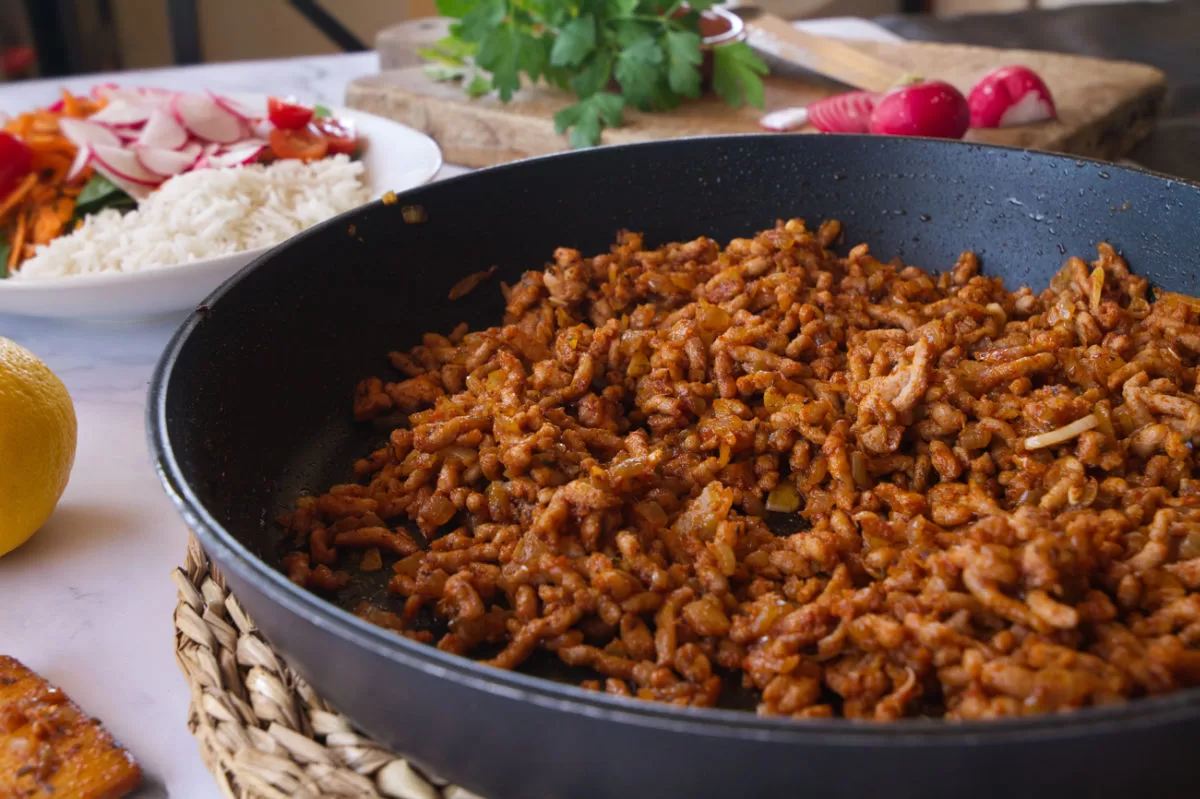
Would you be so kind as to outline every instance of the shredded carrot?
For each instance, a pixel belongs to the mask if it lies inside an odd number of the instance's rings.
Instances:
[[[56,198],[57,192],[54,186],[43,184],[39,184],[29,195],[30,204],[34,207],[39,207],[46,203],[51,202]]]
[[[75,200],[69,197],[63,196],[58,199],[54,205],[54,212],[64,225],[70,221],[73,215],[76,204]]]
[[[64,87],[61,91],[63,106],[63,114],[68,117],[77,118],[84,116],[82,105],[76,99],[73,94]]]
[[[10,273],[14,270],[17,264],[24,254],[24,247],[27,230],[27,219],[25,214],[21,213],[18,217],[17,227],[13,238],[7,266]]]
[[[21,203],[37,183],[37,175],[34,173],[27,175],[0,205],[0,220],[3,220],[8,214],[11,211]]]
[[[31,171],[6,197],[0,198],[0,235],[7,238],[11,245],[7,266],[10,272],[35,253],[36,248],[78,227],[74,217],[78,196],[94,174],[92,167],[86,167],[68,183],[66,179],[77,152],[76,146],[62,134],[58,121],[64,118],[86,118],[105,106],[107,100],[75,95],[63,88],[61,105],[55,110],[44,108],[23,113],[3,123],[3,130],[23,140],[32,152]]]
[[[54,207],[48,205],[44,205],[37,208],[32,229],[32,241],[36,244],[46,244],[63,232],[64,222],[57,213]]]

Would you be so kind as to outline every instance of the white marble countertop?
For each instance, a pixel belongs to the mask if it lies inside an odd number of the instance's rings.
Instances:
[[[183,561],[187,530],[158,484],[146,445],[143,420],[147,385],[155,364],[170,335],[185,316],[122,325],[61,322],[0,315],[0,333],[36,353],[64,380],[73,398],[79,422],[79,444],[71,481],[53,517],[31,541],[0,561],[0,653],[14,656],[65,690],[88,712],[97,716],[143,765],[148,783],[138,796],[216,799],[220,792],[204,767],[187,728],[187,687],[173,659],[171,618],[177,595],[168,573]],[[9,114],[53,101],[60,85],[81,93],[102,80],[177,88],[291,94],[304,101],[341,104],[348,80],[378,71],[378,58],[372,53],[191,67],[0,85],[0,110]],[[821,29],[862,38],[877,36],[882,29],[854,19],[841,26],[822,20]],[[449,165],[441,176],[464,171]]]

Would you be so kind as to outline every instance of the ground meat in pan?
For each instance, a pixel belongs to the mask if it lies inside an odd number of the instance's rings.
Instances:
[[[403,635],[510,670],[540,650],[596,675],[586,686],[618,695],[712,707],[737,679],[757,696],[759,714],[887,720],[919,714],[961,719],[1035,714],[1114,702],[1200,684],[1200,490],[1194,446],[1200,436],[1200,302],[1177,295],[1148,296],[1148,288],[1106,244],[1091,264],[1072,257],[1046,292],[1006,291],[1000,279],[982,276],[969,252],[941,276],[874,258],[862,244],[840,258],[829,249],[841,233],[835,221],[814,232],[793,220],[723,248],[708,238],[646,250],[639,234],[623,233],[610,253],[592,258],[562,247],[548,266],[505,288],[507,316],[498,328],[427,335],[412,351],[391,353],[394,377],[363,380],[353,402],[358,420],[396,420],[387,444],[354,464],[358,481],[303,500],[281,520],[298,542],[287,572],[312,590],[337,590],[350,568],[390,566],[391,609],[362,605],[359,615]]]

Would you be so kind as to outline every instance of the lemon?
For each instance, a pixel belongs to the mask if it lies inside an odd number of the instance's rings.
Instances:
[[[77,424],[73,403],[64,384],[48,367],[29,351],[0,336],[0,556],[5,555],[29,539],[49,518],[66,488],[76,452]]]

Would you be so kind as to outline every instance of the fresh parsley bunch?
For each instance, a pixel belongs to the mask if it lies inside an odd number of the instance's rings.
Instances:
[[[474,97],[494,91],[507,103],[521,84],[522,77],[574,92],[578,102],[554,115],[558,133],[568,132],[572,148],[596,145],[604,128],[620,126],[627,105],[646,111],[672,110],[684,99],[700,96],[702,54],[699,27],[700,12],[716,4],[709,0],[589,0],[437,0],[439,13],[455,19],[450,36],[420,54],[434,62],[426,72],[437,80],[461,80],[467,93]],[[728,104],[763,106],[762,77],[768,70],[747,45],[740,42],[714,47],[712,86]]]

